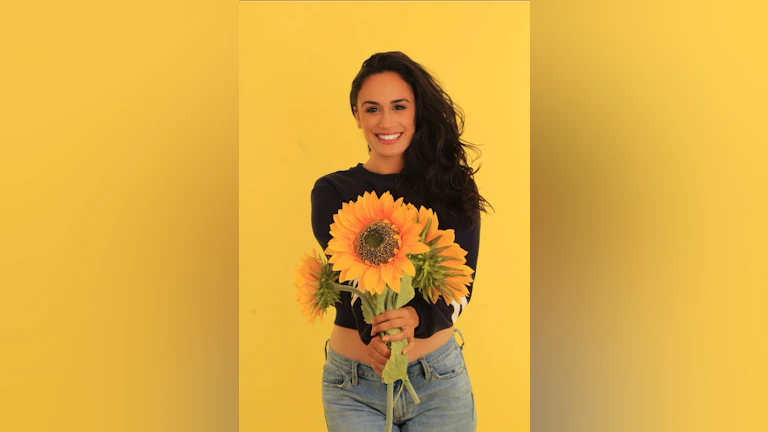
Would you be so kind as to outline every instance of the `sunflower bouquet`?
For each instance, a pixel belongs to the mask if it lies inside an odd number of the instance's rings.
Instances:
[[[374,193],[367,192],[356,200],[341,204],[342,208],[334,216],[329,230],[332,237],[324,253],[330,256],[328,260],[313,250],[312,256],[305,253],[295,271],[298,303],[311,324],[317,317],[321,319],[328,308],[340,300],[340,291],[351,292],[354,300],[359,297],[365,321],[370,324],[374,317],[386,311],[403,307],[414,298],[416,289],[428,301],[434,304],[442,297],[447,304],[469,294],[467,287],[472,281],[473,270],[464,264],[467,252],[456,243],[453,229],[440,230],[437,214],[429,209],[404,203],[402,198],[396,200],[386,191],[380,198]],[[391,353],[382,374],[382,382],[387,384],[387,431],[391,430],[394,401],[401,395],[393,396],[394,383],[400,379],[411,396],[416,404],[420,401],[407,376],[408,357],[401,352],[407,345],[407,339],[388,343]],[[398,334],[401,330],[396,328],[380,334]]]

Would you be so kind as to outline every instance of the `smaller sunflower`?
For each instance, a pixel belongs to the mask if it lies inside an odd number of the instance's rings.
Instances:
[[[313,248],[313,255],[304,254],[300,264],[296,266],[295,273],[296,278],[294,284],[297,288],[297,299],[301,307],[301,313],[307,316],[310,324],[318,317],[322,320],[327,308],[340,300],[339,293],[334,284],[339,275],[331,269],[331,265],[326,262],[325,257],[320,257]]]
[[[459,298],[469,296],[469,291],[467,287],[472,281],[471,275],[475,271],[465,264],[467,251],[463,250],[455,241],[455,233],[453,229],[442,230],[438,229],[439,221],[436,213],[422,206],[418,211],[418,223],[424,225],[421,235],[421,241],[429,247],[429,251],[413,258],[416,269],[416,275],[413,281],[414,286],[420,289],[425,299],[434,304],[441,295],[448,306],[453,301],[459,302]]]

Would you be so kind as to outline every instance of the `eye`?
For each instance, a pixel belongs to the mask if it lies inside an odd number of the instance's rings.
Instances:
[[[396,105],[395,108],[395,110],[403,110],[407,108],[403,105]]]
[[[366,109],[367,114],[368,113],[372,113],[374,112],[379,108],[374,107],[370,107]]]

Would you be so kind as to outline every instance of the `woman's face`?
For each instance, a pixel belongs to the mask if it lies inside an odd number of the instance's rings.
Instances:
[[[395,72],[384,72],[369,76],[364,82],[359,92],[355,112],[358,128],[362,129],[365,138],[371,150],[371,158],[402,158],[402,154],[410,144],[415,128],[415,102],[412,90],[408,84]]]

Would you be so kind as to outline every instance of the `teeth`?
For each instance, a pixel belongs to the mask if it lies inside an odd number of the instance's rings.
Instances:
[[[386,135],[376,135],[380,138],[384,140],[393,140],[397,138],[402,134],[400,133],[396,133],[398,134]]]

